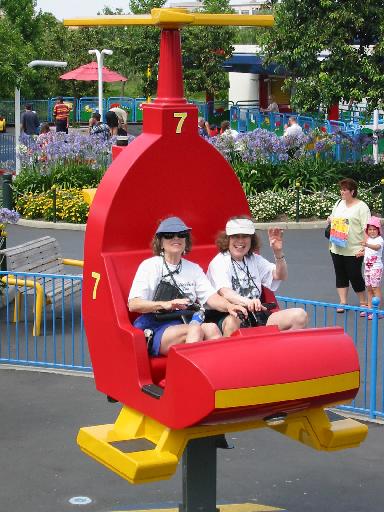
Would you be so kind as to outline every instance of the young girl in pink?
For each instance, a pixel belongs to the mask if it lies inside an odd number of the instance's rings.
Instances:
[[[381,282],[383,271],[383,267],[382,256],[384,241],[381,235],[381,222],[379,218],[372,216],[368,221],[365,231],[367,235],[366,240],[360,243],[364,248],[364,272],[365,284],[367,289],[368,307],[372,309],[372,301],[373,297],[378,297],[381,301]],[[368,319],[372,321],[372,314],[368,314]],[[366,316],[366,312],[361,312],[360,316]]]

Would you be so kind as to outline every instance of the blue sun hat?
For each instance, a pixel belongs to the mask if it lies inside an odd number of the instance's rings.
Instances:
[[[185,231],[189,231],[193,228],[188,227],[179,217],[168,217],[161,222],[156,231],[156,234],[167,233],[177,233]]]

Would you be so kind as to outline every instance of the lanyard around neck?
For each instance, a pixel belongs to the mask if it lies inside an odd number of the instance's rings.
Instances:
[[[258,297],[253,297],[258,299],[261,295],[261,293],[260,289],[255,282],[253,277],[250,272],[247,264],[244,258],[242,259],[243,267],[240,264],[237,260],[234,260],[231,256],[231,261],[234,272],[235,273],[236,279],[240,287],[240,282],[238,274],[236,268],[236,266],[245,274],[248,280],[248,286],[249,288],[253,287],[250,285],[252,285],[256,288],[258,295]],[[240,289],[241,291],[241,286]]]

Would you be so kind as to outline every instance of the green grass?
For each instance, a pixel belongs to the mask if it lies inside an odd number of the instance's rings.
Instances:
[[[118,82],[105,84],[105,90],[104,95],[105,97],[112,96],[118,96],[116,97],[122,96],[134,98],[142,96],[142,91],[140,87],[140,81],[138,77],[133,74],[127,81],[123,88],[122,83]],[[122,90],[124,92],[122,95]]]

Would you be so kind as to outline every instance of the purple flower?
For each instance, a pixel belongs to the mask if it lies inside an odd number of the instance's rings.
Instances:
[[[15,224],[19,221],[20,217],[20,215],[17,211],[13,210],[10,210],[6,208],[0,208],[0,223],[3,224],[9,223],[10,224]]]
[[[52,132],[39,137],[33,136],[31,137],[24,134],[20,137],[19,154],[22,167],[37,165],[42,172],[49,170],[51,164],[55,164],[61,162],[74,161],[78,162],[85,161],[92,164],[93,168],[107,167],[111,161],[111,150],[112,146],[116,141],[116,137],[111,137],[108,141],[102,136],[73,132],[66,134],[63,132]],[[130,143],[135,138],[129,135],[128,142]]]

